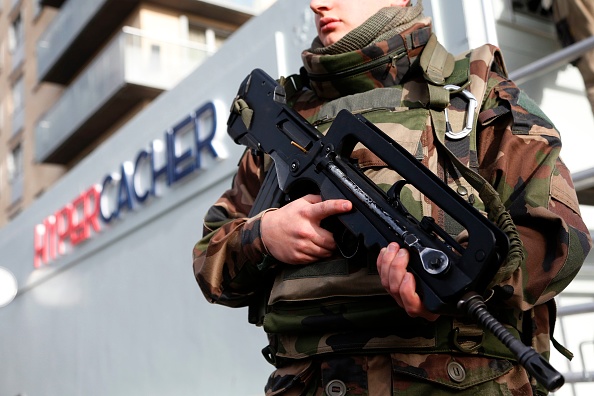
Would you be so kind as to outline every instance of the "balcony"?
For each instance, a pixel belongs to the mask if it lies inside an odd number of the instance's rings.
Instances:
[[[72,83],[59,100],[38,122],[36,128],[36,161],[41,162],[67,164],[85,149],[90,146],[119,120],[141,102],[153,99],[163,91],[171,88],[211,54],[205,49],[194,43],[167,42],[145,35],[137,29],[125,27],[79,76]]]
[[[38,72],[39,81],[44,81],[67,85],[118,28],[137,5],[141,3],[141,0],[71,0],[65,2],[57,15],[37,44]],[[239,26],[250,18],[253,14],[245,7],[230,7],[228,1],[168,0],[151,0],[152,3],[171,8],[183,13],[197,14],[207,18],[211,18],[224,21]]]
[[[140,0],[76,0],[66,2],[37,44],[38,72],[40,81],[44,81],[67,84],[118,27]]]

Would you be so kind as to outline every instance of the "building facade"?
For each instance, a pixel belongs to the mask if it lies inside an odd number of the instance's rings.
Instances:
[[[17,297],[0,311],[0,396],[114,395],[260,395],[271,368],[259,352],[267,342],[262,330],[247,323],[247,311],[209,305],[192,278],[191,249],[202,233],[202,215],[230,184],[243,148],[234,144],[226,133],[227,112],[241,82],[253,68],[261,68],[274,77],[296,72],[301,64],[300,53],[316,35],[308,0],[279,0],[255,19],[257,3],[248,1],[223,10],[220,1],[45,0],[38,17],[37,41],[28,47],[37,60],[31,66],[27,55],[20,70],[33,81],[25,89],[24,126],[14,134],[4,130],[18,124],[17,112],[5,111],[0,133],[2,158],[19,157],[14,148],[23,144],[23,192],[19,201],[9,199],[15,181],[4,164],[0,197],[4,210],[4,225],[0,230],[1,266],[13,272],[18,284]],[[559,49],[550,20],[522,7],[529,2],[506,0],[424,0],[426,13],[434,18],[436,32],[448,50],[456,54],[489,41],[501,47],[510,73]],[[563,133],[563,157],[573,173],[594,170],[594,157],[588,155],[594,123],[577,69],[568,65],[522,83],[522,87],[534,98]],[[553,364],[571,380],[558,395],[586,396],[594,390],[579,373],[593,371],[594,313],[561,319],[555,336],[577,354],[570,364],[558,355],[553,355]],[[576,305],[593,303],[594,259],[591,254],[579,277],[559,299],[560,311]],[[9,0],[2,1],[0,34],[10,27],[5,17],[21,8],[27,22],[34,3],[23,0],[7,12]],[[0,73],[2,104],[17,80],[9,79],[4,66]],[[591,203],[581,206],[587,224],[594,229],[594,213]],[[178,69],[187,58],[199,59],[195,70]],[[27,166],[40,181],[27,188]],[[206,59],[200,41],[218,50]],[[29,99],[38,94],[39,110],[29,110]],[[127,6],[131,9],[116,23],[113,16]],[[173,71],[173,78],[155,71]],[[184,5],[182,10],[165,5]],[[226,41],[219,48],[218,37]]]
[[[164,91],[171,88],[219,48],[229,35],[263,8],[267,2],[250,1],[228,2],[187,0],[183,1],[161,0],[153,1],[131,0],[3,0],[0,4],[0,55],[1,70],[0,77],[0,156],[3,160],[0,169],[0,227],[8,223],[104,140]]]

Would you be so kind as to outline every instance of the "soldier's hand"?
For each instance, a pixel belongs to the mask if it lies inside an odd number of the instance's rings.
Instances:
[[[427,310],[423,304],[420,297],[416,292],[416,282],[413,274],[407,271],[407,267],[409,259],[409,255],[407,249],[401,249],[397,243],[391,243],[381,250],[377,260],[377,266],[382,285],[386,290],[407,313],[410,317],[421,317],[431,321],[435,320],[440,316]]]
[[[321,227],[320,222],[328,216],[349,212],[352,208],[351,202],[347,200],[329,200],[323,201],[319,195],[307,195],[288,204],[276,210],[267,212],[261,220],[261,237],[271,255],[280,261],[290,264],[308,264],[331,256],[337,247],[331,232]]]

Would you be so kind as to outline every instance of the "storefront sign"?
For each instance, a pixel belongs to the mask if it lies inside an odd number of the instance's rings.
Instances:
[[[215,102],[209,102],[190,114],[177,124],[165,132],[164,139],[151,142],[148,148],[140,150],[132,161],[124,161],[117,171],[106,175],[100,184],[94,184],[60,209],[43,220],[34,230],[34,267],[39,268],[66,254],[72,249],[101,231],[105,225],[123,218],[124,213],[140,207],[153,197],[158,197],[166,188],[170,188],[183,180],[203,167],[203,154],[217,159],[225,156],[221,147],[217,147],[215,139],[217,126],[217,106]]]

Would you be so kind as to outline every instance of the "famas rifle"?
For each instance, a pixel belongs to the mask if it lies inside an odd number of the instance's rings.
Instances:
[[[338,113],[326,135],[320,132],[286,103],[284,88],[262,70],[255,69],[241,84],[228,121],[228,132],[235,142],[271,156],[274,162],[272,177],[268,177],[261,191],[266,202],[263,206],[261,197],[256,198],[262,208],[278,205],[279,189],[290,199],[295,199],[313,190],[326,199],[346,199],[352,202],[353,208],[349,213],[336,216],[339,224],[367,248],[373,250],[395,241],[410,252],[408,270],[415,275],[419,292],[425,306],[434,313],[453,315],[467,314],[473,317],[483,326],[495,334],[517,357],[519,362],[540,382],[550,390],[560,388],[565,379],[539,354],[516,338],[488,312],[482,296],[505,258],[509,249],[508,237],[498,227],[457,194],[413,156],[364,117],[343,110]],[[418,220],[409,213],[400,200],[400,191],[407,182],[411,184],[469,232],[464,246],[458,243],[428,216]],[[349,159],[357,143],[363,144],[403,178],[386,193],[374,183]]]

